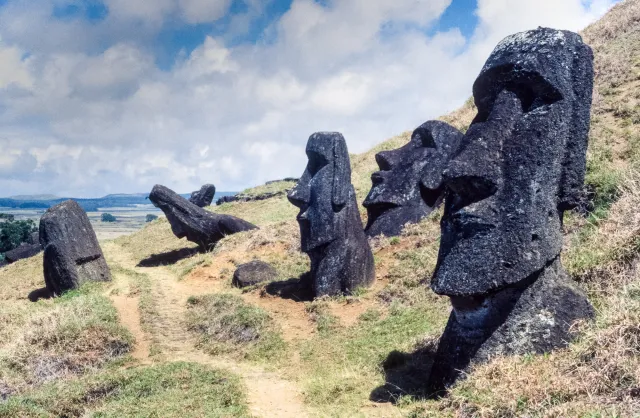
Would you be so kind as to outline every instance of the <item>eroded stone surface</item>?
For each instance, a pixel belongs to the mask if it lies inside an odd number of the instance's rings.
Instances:
[[[300,226],[302,250],[309,255],[311,262],[311,287],[315,296],[348,294],[360,287],[369,286],[375,279],[373,256],[362,227],[362,223],[355,198],[355,192],[351,182],[351,168],[345,140],[340,133],[321,132],[313,134],[308,140],[306,151],[309,161],[301,179],[288,195],[290,202],[301,209],[297,218]]]
[[[233,216],[216,214],[205,210],[190,202],[165,186],[155,185],[149,197],[153,204],[164,212],[171,226],[174,235],[179,238],[184,238],[199,245],[202,249],[207,250],[224,237],[239,232],[257,229],[255,225]]]
[[[456,149],[463,134],[453,127],[442,121],[428,121],[415,130],[408,144],[395,150],[381,152],[375,155],[380,170],[372,175],[372,187],[363,205],[368,209],[368,223],[365,231],[368,236],[384,235],[389,236],[398,236],[405,224],[417,222],[429,214],[441,203],[444,189],[442,179],[442,174],[451,156]]]
[[[111,275],[95,233],[85,212],[74,200],[68,200],[50,208],[41,218],[39,228],[39,235],[40,243],[44,249],[44,258],[43,265],[46,288],[50,294],[59,295],[65,291],[78,288],[82,283],[89,281],[111,281]]]
[[[574,321],[593,317],[593,309],[584,294],[573,285],[562,269],[559,259],[562,243],[562,220],[564,211],[577,206],[582,195],[593,83],[593,54],[576,33],[541,28],[508,37],[492,52],[473,88],[478,113],[443,175],[447,193],[438,262],[431,285],[436,293],[450,297],[454,308],[440,345],[428,386],[435,392],[447,387],[469,363],[485,360],[493,355],[548,351],[565,345],[571,338],[569,327]]]
[[[213,184],[204,184],[199,191],[194,191],[191,195],[189,201],[199,207],[203,208],[212,204],[216,189]]]

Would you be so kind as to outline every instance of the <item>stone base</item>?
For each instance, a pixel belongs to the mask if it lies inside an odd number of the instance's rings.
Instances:
[[[477,297],[452,298],[453,310],[439,344],[428,383],[428,392],[436,397],[456,381],[459,375],[471,365],[488,361],[493,357],[508,355],[518,355],[530,353],[542,354],[568,345],[575,335],[572,325],[578,320],[593,319],[595,312],[585,294],[569,279],[558,258],[542,271],[513,286],[487,296]]]

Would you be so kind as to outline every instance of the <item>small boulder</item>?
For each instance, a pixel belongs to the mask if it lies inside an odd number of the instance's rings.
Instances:
[[[216,189],[213,184],[204,184],[199,191],[193,191],[189,200],[189,201],[197,206],[202,208],[208,206],[212,204]]]
[[[247,287],[274,280],[277,276],[277,271],[270,264],[257,260],[255,260],[248,263],[240,265],[235,271],[232,282],[233,286],[240,288]]]
[[[39,232],[40,243],[44,249],[44,259],[43,264],[46,288],[52,295],[60,295],[65,291],[78,288],[82,283],[89,281],[111,281],[111,275],[95,233],[85,212],[74,200],[68,200],[50,208],[42,217],[40,221]]]

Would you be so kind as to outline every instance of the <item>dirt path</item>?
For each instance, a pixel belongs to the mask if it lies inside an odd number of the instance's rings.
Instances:
[[[148,275],[151,281],[151,296],[154,303],[153,319],[144,324],[151,335],[146,336],[141,325],[141,317],[138,306],[138,299],[121,295],[110,296],[119,312],[123,325],[129,328],[138,341],[133,356],[144,362],[171,361],[182,361],[195,362],[226,370],[236,374],[242,378],[247,389],[247,396],[251,413],[258,417],[305,417],[309,415],[303,403],[300,391],[295,384],[257,366],[220,357],[214,358],[195,348],[195,341],[188,331],[184,322],[187,301],[188,297],[212,292],[211,288],[200,283],[192,283],[177,280],[176,276],[166,267],[137,267],[135,259],[122,248],[113,242],[104,248],[110,262],[137,273]],[[154,356],[149,358],[149,340],[153,343]]]

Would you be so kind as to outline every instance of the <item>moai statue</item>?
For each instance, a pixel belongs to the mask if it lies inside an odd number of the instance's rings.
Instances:
[[[204,184],[199,191],[193,191],[189,199],[189,201],[199,207],[203,208],[211,205],[215,194],[216,189],[213,184]]]
[[[435,394],[450,386],[470,364],[486,361],[492,356],[531,353],[543,353],[567,345],[573,335],[572,323],[594,317],[594,310],[586,297],[565,273],[560,261],[563,213],[578,204],[584,180],[593,82],[593,53],[576,33],[541,28],[509,36],[500,42],[487,61],[473,87],[478,113],[444,173],[444,181],[447,188],[438,262],[430,285],[436,293],[450,297],[453,309],[439,345],[427,388]]]
[[[297,218],[300,226],[302,251],[309,255],[311,262],[311,286],[315,296],[349,294],[359,287],[369,286],[375,279],[373,255],[364,232],[351,180],[350,162],[345,140],[340,133],[314,133],[308,140],[306,151],[309,161],[301,179],[288,195],[290,202],[301,210]]]
[[[49,208],[40,220],[39,229],[39,240],[44,251],[43,266],[46,289],[49,295],[60,295],[66,291],[78,288],[82,284],[89,281],[111,281],[111,275],[95,233],[87,215],[77,202],[69,200]]]
[[[164,212],[171,226],[172,231],[177,238],[184,238],[199,245],[202,250],[209,250],[220,240],[225,236],[258,228],[254,225],[235,216],[216,214],[205,210],[192,203],[165,186],[155,185],[149,196],[153,204]]]
[[[368,213],[368,223],[365,231],[367,235],[372,236],[383,234],[390,237],[399,235],[405,224],[418,222],[433,211],[442,201],[443,194],[442,173],[463,135],[460,131],[444,122],[438,121],[428,121],[414,131],[409,142],[396,150],[379,152],[375,157],[380,170],[372,175],[372,187],[364,203]]]

